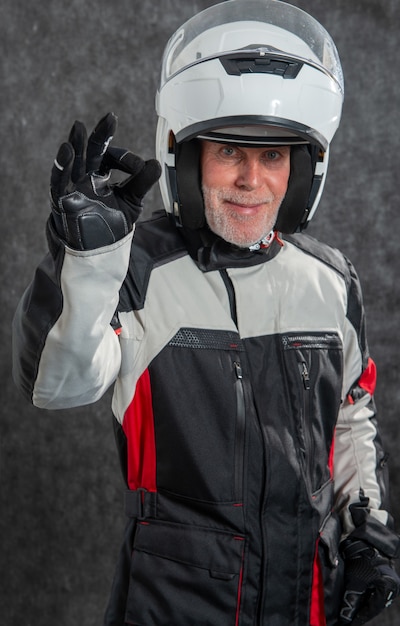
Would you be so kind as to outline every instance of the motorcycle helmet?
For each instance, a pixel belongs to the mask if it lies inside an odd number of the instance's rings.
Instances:
[[[248,146],[291,145],[291,169],[287,193],[280,208],[275,229],[288,233],[305,229],[317,208],[325,181],[329,155],[329,147],[340,121],[344,91],[342,70],[336,47],[329,34],[315,19],[300,9],[280,0],[227,0],[201,12],[182,25],[170,39],[164,51],[160,84],[156,97],[157,120],[156,153],[162,167],[160,186],[165,209],[184,227],[198,229],[206,226],[201,188],[200,155],[200,140],[205,139]]]

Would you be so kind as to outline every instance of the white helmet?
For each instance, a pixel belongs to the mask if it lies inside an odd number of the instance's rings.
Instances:
[[[291,152],[291,171],[287,193],[279,212],[276,228],[284,232],[293,232],[305,227],[316,210],[323,188],[328,162],[329,146],[339,124],[343,100],[343,76],[336,48],[329,34],[316,20],[303,11],[280,0],[228,0],[203,11],[183,24],[170,39],[164,51],[161,80],[156,99],[158,118],[156,152],[163,169],[160,186],[166,210],[174,214],[181,225],[194,229],[204,227],[205,221],[200,175],[200,148],[198,139],[205,138],[226,143],[235,142],[245,146],[264,145],[293,145]]]

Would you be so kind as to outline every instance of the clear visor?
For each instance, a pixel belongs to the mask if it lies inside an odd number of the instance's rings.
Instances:
[[[161,88],[171,77],[187,67],[213,58],[217,58],[244,48],[264,49],[272,53],[298,59],[303,62],[315,66],[329,75],[336,81],[343,93],[343,76],[340,61],[334,42],[322,25],[309,15],[300,9],[280,0],[227,0],[201,12],[190,19],[178,29],[168,42],[163,57],[161,80]]]

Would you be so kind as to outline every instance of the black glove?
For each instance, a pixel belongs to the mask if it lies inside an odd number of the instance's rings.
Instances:
[[[340,625],[352,624],[352,626],[361,626],[379,614],[383,609],[391,604],[400,591],[400,579],[393,567],[390,560],[381,554],[373,547],[360,540],[347,539],[343,542],[342,551],[345,562],[345,591],[342,608],[340,614]]]
[[[52,222],[59,236],[72,248],[80,250],[89,250],[109,245],[119,240],[129,233],[142,210],[142,198],[158,179],[161,173],[161,166],[155,159],[144,161],[126,149],[108,147],[117,127],[117,118],[112,112],[101,119],[88,139],[85,126],[77,120],[71,130],[68,141],[60,146],[51,174],[51,186]],[[117,170],[129,175],[124,181],[117,184],[111,183],[111,170]]]

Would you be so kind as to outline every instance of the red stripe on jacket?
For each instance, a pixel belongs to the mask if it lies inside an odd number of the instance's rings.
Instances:
[[[372,396],[373,396],[375,391],[377,378],[377,370],[375,362],[370,358],[368,359],[367,367],[363,371],[358,381],[357,385]],[[350,404],[354,404],[354,399],[351,393],[348,396],[348,400]]]
[[[128,459],[127,476],[129,488],[133,490],[140,488],[153,492],[157,491],[156,478],[156,454],[151,386],[149,373],[146,369],[138,380],[134,397],[125,414],[123,424],[123,430],[127,438],[127,455]]]
[[[324,602],[324,584],[318,550],[319,544],[319,540],[317,540],[316,544],[313,567],[313,578],[311,594],[310,626],[326,626],[326,622]],[[334,433],[329,454],[328,463],[331,478],[333,478],[334,466],[335,431]]]

